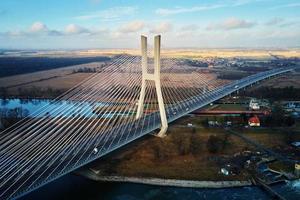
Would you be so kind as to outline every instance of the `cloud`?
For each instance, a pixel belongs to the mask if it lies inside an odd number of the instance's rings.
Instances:
[[[6,35],[10,37],[19,37],[25,35],[25,33],[21,31],[15,30],[17,31],[9,31],[4,33],[3,35]]]
[[[145,25],[146,24],[142,21],[134,21],[123,25],[122,27],[121,25],[120,31],[124,33],[128,33],[140,31],[143,29],[144,29]]]
[[[282,18],[276,17],[274,18],[273,18],[266,22],[265,25],[270,26],[277,25],[283,22],[285,20]]]
[[[287,4],[283,4],[278,6],[271,7],[270,9],[274,9],[289,8],[295,8],[300,7],[300,3],[291,3]]]
[[[225,5],[223,4],[216,4],[214,5],[196,6],[187,8],[183,7],[178,7],[169,9],[165,8],[160,8],[156,9],[155,13],[163,16],[179,14],[184,13],[189,13],[202,11],[206,10],[210,10],[225,7]]]
[[[68,34],[79,34],[86,33],[90,33],[90,31],[86,28],[73,24],[70,24],[66,26],[65,29],[65,33]]]
[[[48,36],[60,36],[75,35],[79,35],[84,33],[88,34],[92,34],[92,33],[93,32],[88,29],[74,24],[70,24],[66,26],[64,30],[59,30],[49,29],[46,25],[41,22],[34,22],[28,29],[24,30],[17,30],[9,31],[1,34],[11,37],[29,37]],[[95,34],[102,33],[102,30],[94,30],[93,34]]]
[[[227,19],[222,22],[208,25],[207,30],[226,30],[241,29],[250,28],[256,25],[256,23],[248,21],[241,19],[234,18],[230,18],[228,19]]]
[[[234,0],[231,2],[233,6],[241,6],[253,3],[266,2],[271,0]]]
[[[173,30],[173,25],[171,23],[167,22],[163,22],[159,23],[159,24],[155,26],[150,29],[150,33],[165,33],[169,32]]]
[[[114,7],[104,10],[96,12],[88,13],[89,14],[73,17],[76,19],[81,20],[100,19],[104,21],[112,21],[121,19],[121,17],[133,15],[137,12],[138,8],[136,7],[130,6],[126,6],[124,7]]]
[[[280,18],[276,17],[271,19],[264,24],[267,26],[278,26],[283,28],[286,27],[297,25],[300,23],[298,20],[288,20],[288,21],[282,18]]]
[[[280,27],[284,28],[285,27],[294,26],[298,27],[300,22],[298,21],[291,21],[283,23],[282,24],[281,22]]]
[[[32,24],[29,31],[33,33],[43,32],[47,32],[48,30],[47,26],[44,24],[40,22],[36,22]]]
[[[199,29],[199,26],[195,24],[191,24],[183,26],[179,29],[182,31],[195,31]]]
[[[267,0],[226,0],[228,1],[223,1],[225,3],[219,3],[203,5],[197,5],[190,7],[184,7],[164,8],[159,8],[155,10],[155,13],[164,16],[173,15],[185,13],[189,13],[205,11],[218,9],[220,8],[235,7],[242,6],[247,4],[260,2],[269,1]],[[223,2],[222,1],[218,1],[221,2]]]

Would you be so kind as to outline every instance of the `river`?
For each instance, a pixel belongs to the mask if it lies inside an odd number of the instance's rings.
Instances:
[[[53,101],[46,99],[32,99],[28,100],[22,99],[0,99],[0,113],[8,113],[9,110],[17,108],[21,108],[23,114],[32,116],[33,117],[51,116],[54,117],[59,115],[65,117],[77,117],[81,116],[90,118],[93,117],[99,117],[99,116],[103,117],[108,118],[115,115],[124,115],[123,113],[105,114],[99,115],[94,112],[98,108],[110,105],[113,105],[110,103],[106,103],[102,102],[96,103],[82,102],[61,100],[63,101]]]
[[[105,183],[92,181],[76,175],[71,174],[65,176],[60,179],[53,182],[28,195],[20,199],[25,200],[65,200],[67,199],[78,200],[138,200],[142,199],[147,200],[184,200],[182,199],[191,200],[197,199],[220,200],[227,200],[231,199],[242,200],[259,200],[270,199],[270,197],[263,191],[259,188],[254,186],[247,187],[216,189],[195,189],[189,188],[167,187],[153,186],[140,184],[124,183]],[[273,186],[276,190],[278,192],[288,199],[300,199],[300,181],[295,181],[284,184]]]

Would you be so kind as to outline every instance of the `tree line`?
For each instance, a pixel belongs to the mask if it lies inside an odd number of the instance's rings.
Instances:
[[[34,87],[26,88],[18,88],[17,93],[18,94],[10,94],[7,88],[1,87],[0,88],[0,97],[1,99],[16,98],[28,99],[33,98],[40,98],[51,99],[56,97],[60,95],[66,91],[66,89],[54,89],[50,87],[45,88],[33,86]]]
[[[289,86],[281,88],[265,87],[261,87],[254,90],[248,91],[250,90],[240,91],[240,95],[243,96],[249,96],[259,98],[270,99],[271,101],[286,100],[300,100],[300,88],[296,88],[292,86]]]
[[[196,133],[196,129],[192,129],[192,133],[173,133],[169,134],[167,138],[162,139],[158,137],[153,144],[153,150],[155,159],[163,160],[168,158],[172,156],[179,156],[186,155],[190,154],[195,156],[200,154],[206,148],[208,152],[213,153],[217,153],[225,149],[230,144],[229,135],[227,134],[214,135],[210,135],[207,141],[203,140],[200,134]]]

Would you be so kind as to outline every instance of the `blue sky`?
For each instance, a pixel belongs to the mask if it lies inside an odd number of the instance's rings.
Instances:
[[[98,48],[136,48],[139,44],[139,35],[144,34],[150,36],[157,34],[162,34],[164,47],[172,48],[181,47],[207,48],[248,47],[282,47],[300,47],[300,0],[294,0],[179,0],[153,0],[149,1],[135,0],[7,0],[0,0],[0,48],[27,49],[78,49],[85,48],[89,49]]]

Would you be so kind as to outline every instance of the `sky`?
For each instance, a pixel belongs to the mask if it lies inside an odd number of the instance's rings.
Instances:
[[[90,49],[113,48],[137,48],[140,43],[139,38],[141,34],[146,35],[150,38],[157,34],[162,34],[162,46],[167,48],[283,48],[300,47],[300,0],[17,0],[16,0],[0,0],[0,48],[17,49]]]

